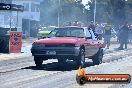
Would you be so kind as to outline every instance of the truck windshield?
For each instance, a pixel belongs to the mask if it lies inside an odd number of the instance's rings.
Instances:
[[[53,31],[52,30],[48,36],[49,37],[75,37],[84,38],[84,30],[81,28],[55,28]]]

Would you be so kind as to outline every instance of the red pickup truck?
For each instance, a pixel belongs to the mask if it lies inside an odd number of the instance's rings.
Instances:
[[[58,59],[58,63],[64,65],[65,62],[66,64],[66,60],[72,60],[76,61],[77,65],[80,66],[84,66],[85,60],[85,58],[92,59],[94,65],[98,65],[102,63],[103,53],[103,49],[104,45],[102,40],[97,40],[96,37],[91,29],[86,28],[88,27],[82,27],[71,26],[67,27],[62,27],[56,28],[52,31],[49,33],[48,37],[44,39],[36,40],[32,45],[31,52],[34,57],[34,60],[37,67],[41,67],[42,65],[43,60],[52,59]]]

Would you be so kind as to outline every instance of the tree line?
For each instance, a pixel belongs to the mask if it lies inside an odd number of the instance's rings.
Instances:
[[[95,18],[93,18],[94,12],[95,0],[90,0],[87,3],[85,7],[82,3],[82,0],[60,0],[60,3],[59,0],[43,0],[40,5],[40,12],[41,16],[40,21],[41,19],[40,23],[46,25],[46,26],[51,25],[57,25],[58,18],[58,14],[59,14],[60,24],[63,24],[64,22],[73,21],[80,21],[86,24]],[[132,20],[132,0],[96,0],[97,1],[96,8],[97,6],[96,13],[96,21],[99,22],[105,22],[109,21],[114,24],[122,24],[120,23],[126,21],[131,22]],[[86,8],[87,7],[89,8]]]

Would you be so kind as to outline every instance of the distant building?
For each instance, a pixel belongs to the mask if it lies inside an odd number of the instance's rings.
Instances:
[[[12,0],[12,2],[13,4],[22,5],[24,6],[24,12],[22,14],[22,26],[23,34],[29,36],[35,37],[37,33],[37,25],[40,20],[40,12],[39,8],[40,2],[43,0]]]
[[[10,11],[6,10],[8,11],[2,10],[0,10],[0,27],[3,28],[17,28],[17,31],[22,31],[22,12],[18,12],[18,13],[15,11]],[[0,0],[0,3],[8,4],[12,4],[12,0]]]
[[[0,0],[0,3],[11,4],[12,4],[12,0]]]

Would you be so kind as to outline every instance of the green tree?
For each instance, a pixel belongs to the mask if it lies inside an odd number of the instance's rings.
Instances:
[[[96,17],[96,21],[100,21],[102,22],[107,21],[111,21],[113,24],[118,25],[116,24],[121,24],[125,21],[129,21],[129,23],[132,19],[132,8],[131,10],[132,6],[132,0],[126,0],[128,1],[124,0],[97,0],[95,1],[97,1],[97,8]],[[91,7],[90,8],[89,14],[91,15],[91,19],[93,20],[94,8],[94,4],[95,6],[94,2],[95,0],[94,0],[90,0],[92,1],[87,4]]]

